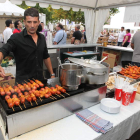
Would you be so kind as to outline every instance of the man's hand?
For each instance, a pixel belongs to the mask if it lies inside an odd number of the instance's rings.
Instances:
[[[0,76],[4,78],[5,77],[5,73],[3,68],[0,66]]]
[[[55,76],[51,76],[51,80],[53,78],[55,78]]]

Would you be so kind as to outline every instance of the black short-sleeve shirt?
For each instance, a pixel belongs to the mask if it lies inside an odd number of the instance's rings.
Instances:
[[[82,33],[80,31],[76,31],[73,33],[73,37],[75,37],[75,40],[81,40],[82,36]]]
[[[17,33],[12,35],[5,45],[1,48],[0,47],[0,52],[2,52],[5,58],[11,51],[14,54],[16,63],[16,82],[21,83],[25,80],[32,79],[32,78],[39,79],[43,79],[43,59],[47,59],[49,56],[44,35],[41,34],[37,32],[38,38],[37,44],[35,44],[35,43],[30,35],[27,34],[27,32],[26,27],[21,33]]]

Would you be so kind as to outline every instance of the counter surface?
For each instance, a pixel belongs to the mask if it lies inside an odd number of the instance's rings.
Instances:
[[[96,132],[87,125],[77,118],[75,114],[58,121],[32,131],[15,138],[11,139],[12,140],[60,140],[109,140],[128,139],[136,130],[140,128],[140,105],[140,101],[135,101],[134,103],[129,105],[130,106],[123,106],[122,104],[121,108],[120,113],[116,114],[110,114],[105,112],[100,109],[100,104],[94,106],[89,108],[89,110],[96,114],[104,119],[109,120],[113,123],[113,129],[104,135]],[[9,140],[7,139],[5,138],[5,140]]]
[[[101,46],[97,46],[100,47],[107,49],[110,49],[124,51],[131,52],[135,51],[133,49],[129,47],[125,47],[115,46],[107,45],[107,47]]]
[[[81,44],[77,45],[71,44],[67,44],[65,45],[52,45],[52,47],[48,47],[48,49],[56,49],[60,48],[58,49],[63,48],[81,48],[79,47],[83,48],[81,47],[87,47],[100,46],[102,44]]]

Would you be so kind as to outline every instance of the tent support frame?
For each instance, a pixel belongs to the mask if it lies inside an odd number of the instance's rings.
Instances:
[[[77,8],[81,9],[79,8],[86,9],[93,9],[94,11],[94,8],[92,7],[84,6],[72,4],[64,3],[65,2],[60,2],[49,0],[44,1],[46,0],[40,0],[39,3],[44,3],[57,5],[64,6],[73,7]],[[38,0],[30,0],[30,1],[38,3]],[[25,2],[27,1],[29,0],[25,0]]]

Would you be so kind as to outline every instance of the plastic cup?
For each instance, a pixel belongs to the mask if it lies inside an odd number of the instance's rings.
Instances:
[[[119,101],[121,101],[122,95],[122,89],[119,89],[115,88],[115,99]]]
[[[128,106],[130,102],[132,93],[130,92],[124,92],[123,94],[122,103],[124,106]]]
[[[135,99],[136,93],[136,89],[134,92],[133,90],[133,94],[132,92],[130,103],[133,103]]]

